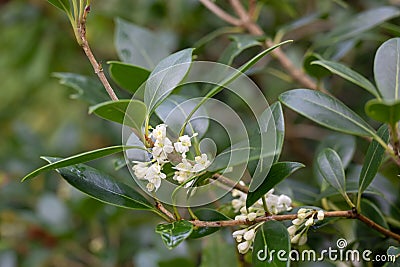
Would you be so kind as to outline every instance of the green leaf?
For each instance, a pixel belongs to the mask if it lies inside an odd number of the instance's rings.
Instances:
[[[253,189],[250,183],[250,186],[246,201],[246,206],[248,208],[264,195],[271,189],[280,182],[286,178],[299,169],[305,167],[303,164],[295,162],[279,162],[274,164],[273,164],[268,174],[264,180],[257,188]]]
[[[204,36],[196,42],[193,46],[196,50],[197,51],[207,44],[211,42],[213,40],[222,35],[228,34],[239,33],[243,32],[243,29],[240,27],[220,27]]]
[[[71,166],[57,169],[57,172],[70,184],[77,189],[93,198],[106,203],[120,207],[130,209],[149,210],[153,209],[152,205],[140,194],[137,191],[125,184],[117,181],[112,177],[98,170],[83,164],[78,164]],[[57,162],[63,159],[60,158],[46,157],[41,157],[50,163]]]
[[[392,255],[396,257],[394,258],[399,258],[400,256],[400,247],[398,247],[390,246],[387,250],[387,255]]]
[[[400,100],[392,102],[385,101],[378,99],[373,99],[369,101],[368,101],[365,106],[365,110],[367,115],[377,121],[387,123],[390,125],[395,125],[400,119]]]
[[[145,69],[152,70],[161,60],[169,55],[171,51],[169,47],[165,45],[161,36],[146,29],[119,18],[116,18],[116,26],[115,45],[120,59],[125,62],[134,65],[142,67]]]
[[[394,38],[387,41],[380,46],[377,51],[375,56],[374,65],[374,74],[376,83],[379,90],[384,100],[393,101],[400,100],[400,91],[399,87],[400,71],[400,38]]]
[[[70,14],[71,13],[70,8],[70,4],[69,0],[46,0],[50,3],[61,10],[62,11],[68,13],[66,14]]]
[[[144,95],[144,102],[148,108],[149,115],[161,101],[168,97],[169,94],[177,87],[186,75],[189,70],[192,60],[193,48],[189,48],[177,52],[167,57],[160,62],[151,73],[149,78],[146,83]]]
[[[230,218],[219,212],[213,209],[203,208],[196,210],[194,213],[199,220],[206,221],[215,221],[230,220]],[[190,238],[200,238],[211,234],[221,229],[220,227],[200,227],[198,228],[194,228],[192,234],[191,232]]]
[[[322,59],[320,55],[314,53],[310,53],[306,55],[303,62],[303,67],[306,72],[310,75],[318,79],[322,79],[322,78],[330,75],[330,72],[324,68],[320,66],[312,64],[317,60],[318,60]]]
[[[185,220],[179,220],[181,221],[177,221],[167,224],[161,224],[157,225],[155,232],[160,234],[163,241],[166,246],[170,249],[174,248],[177,246],[187,238],[189,237],[193,230],[193,224]]]
[[[262,45],[261,41],[262,41],[266,38],[259,37],[252,35],[233,35],[229,37],[232,41],[229,46],[225,49],[218,61],[219,62],[228,65],[232,65],[233,62],[236,57],[240,55],[243,51],[249,48]]]
[[[134,94],[141,85],[146,81],[150,74],[150,71],[139,66],[132,65],[127,63],[116,61],[109,61],[109,71],[112,78],[119,86],[127,90],[131,93]]]
[[[359,182],[359,190],[358,194],[361,195],[367,188],[373,180],[375,178],[384,156],[385,150],[377,141],[373,140],[369,146],[365,157],[363,166],[361,170]],[[380,138],[385,142],[389,142],[389,131],[388,126],[384,125],[380,127],[377,133]]]
[[[60,79],[60,84],[67,86],[77,91],[78,92],[70,97],[76,99],[81,98],[90,104],[95,104],[106,101],[110,99],[105,90],[103,86],[97,78],[85,76],[79,74],[71,73],[53,73],[53,76]]]
[[[360,13],[352,17],[350,21],[346,21],[338,27],[329,33],[329,34],[325,40],[323,40],[323,44],[329,45],[330,44],[335,43],[358,36],[362,33],[371,29],[384,22],[400,15],[399,9],[389,6],[384,6],[368,10]]]
[[[306,89],[295,89],[284,93],[279,96],[279,99],[283,104],[297,112],[315,122],[330,129],[345,133],[361,136],[367,136],[372,137],[376,136],[375,130],[354,112],[337,99],[328,95],[314,90]]]
[[[263,226],[257,231],[253,246],[252,261],[254,267],[286,267],[290,266],[290,262],[289,257],[291,247],[289,235],[287,230],[283,223],[278,221],[268,221],[263,224]],[[284,257],[286,257],[287,261],[281,261],[282,257],[277,257],[277,251],[284,251],[286,252]]]
[[[62,159],[56,162],[53,162],[40,168],[33,171],[25,176],[22,180],[23,181],[33,178],[44,171],[58,169],[64,167],[70,166],[75,164],[87,162],[96,159],[107,156],[113,154],[118,153],[130,148],[122,145],[118,146],[115,146],[98,149],[92,151],[86,152]]]
[[[373,84],[367,79],[363,76],[357,72],[346,66],[338,62],[330,61],[321,59],[321,60],[314,61],[310,64],[315,65],[319,65],[327,69],[333,73],[336,74],[352,83],[357,85],[366,90],[379,99],[381,96],[379,92]]]
[[[342,195],[334,188],[329,186],[321,191],[322,192],[313,199],[314,201],[318,201],[324,198],[340,195]],[[356,181],[347,181],[346,179],[346,193],[357,193],[359,189],[359,183]],[[374,188],[369,187],[369,188],[364,191],[365,194],[374,195],[381,197],[384,197],[384,194],[380,191]]]
[[[144,103],[138,100],[120,100],[116,101],[109,101],[93,106],[89,108],[89,113],[93,113],[100,117],[105,119],[111,121],[126,125],[135,129],[141,132],[141,127],[145,119],[146,115],[146,107]]]
[[[276,153],[274,157],[274,162],[278,162],[283,146],[285,134],[285,124],[283,112],[282,107],[280,102],[276,102],[270,106],[275,125],[275,130],[276,134],[275,141]]]
[[[353,206],[346,193],[345,175],[343,166],[340,158],[338,154],[333,150],[329,148],[326,148],[319,154],[317,159],[318,167],[322,175],[327,182],[334,188],[341,193],[350,206]]]
[[[367,217],[372,220],[379,225],[387,229],[389,229],[389,227],[381,210],[372,202],[366,199],[362,199],[361,202],[361,214]],[[371,232],[371,228],[360,222],[359,221],[357,229],[359,234],[361,229],[365,229],[366,230],[362,232],[363,237],[365,237],[365,233],[370,233]],[[374,232],[374,233],[383,237],[383,234],[376,232]],[[367,235],[370,236],[369,234]]]

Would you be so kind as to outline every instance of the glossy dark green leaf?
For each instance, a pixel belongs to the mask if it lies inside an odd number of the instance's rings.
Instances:
[[[67,13],[67,14],[71,13],[70,8],[70,4],[69,0],[46,0],[50,3],[61,10],[62,11]]]
[[[329,186],[329,187],[326,188],[322,190],[320,194],[316,196],[314,200],[318,201],[324,198],[341,195],[335,188]],[[347,181],[346,179],[346,193],[357,193],[359,189],[359,185],[358,182],[354,181]],[[380,197],[384,197],[384,194],[380,191],[372,187],[368,187],[364,192],[366,194],[371,195],[375,195]]]
[[[252,35],[234,35],[230,37],[231,41],[230,45],[225,49],[218,61],[221,63],[228,65],[232,65],[233,62],[236,57],[240,55],[243,51],[249,48],[262,45],[261,41],[266,38],[262,38]]]
[[[361,170],[359,182],[359,190],[358,194],[362,194],[374,179],[377,173],[382,161],[384,156],[385,150],[377,141],[373,140],[369,146],[365,157],[363,166]],[[377,133],[382,140],[387,143],[389,142],[389,131],[388,126],[384,125],[380,127]]]
[[[134,94],[139,87],[146,81],[150,74],[150,71],[139,66],[132,65],[127,63],[116,61],[109,61],[109,71],[112,78],[119,86],[125,89]]]
[[[316,78],[319,79],[323,78],[330,75],[330,72],[324,68],[320,66],[313,64],[313,62],[318,61],[316,60],[322,59],[320,55],[314,53],[310,53],[306,55],[303,61],[303,67],[307,74]]]
[[[145,69],[152,70],[161,60],[169,55],[171,51],[169,47],[165,45],[160,35],[138,26],[120,18],[116,18],[115,45],[120,59],[125,62],[133,65],[142,67]]]
[[[179,220],[181,221],[176,221],[171,223],[165,224],[161,224],[157,225],[155,232],[160,234],[163,241],[167,248],[172,249],[179,245],[182,242],[187,238],[189,237],[193,230],[193,224],[189,222],[184,220]]]
[[[346,66],[338,62],[330,61],[321,59],[321,60],[314,61],[313,60],[312,65],[319,65],[325,68],[335,74],[357,85],[366,90],[379,99],[381,96],[379,92],[373,84],[367,79],[363,76],[357,72]]]
[[[257,231],[253,246],[252,258],[253,266],[256,267],[286,267],[290,266],[290,262],[289,257],[291,247],[289,235],[287,230],[283,223],[278,221],[267,221]],[[285,251],[285,255],[282,257],[277,257],[277,251]],[[282,261],[283,257],[287,259],[286,261]]]
[[[271,189],[280,182],[286,178],[299,169],[305,167],[303,164],[295,162],[279,162],[274,164],[273,164],[267,176],[263,182],[256,188],[252,190],[251,183],[250,186],[250,190],[247,196],[246,202],[246,206],[249,207],[255,203],[259,199],[264,195]]]
[[[332,31],[329,34],[323,41],[324,44],[328,45],[351,38],[359,35],[364,32],[369,30],[384,22],[400,15],[400,11],[396,7],[390,6],[383,6],[376,8],[365,11],[351,17],[351,20],[345,21]]]
[[[71,73],[53,73],[53,76],[60,79],[60,84],[67,86],[77,91],[76,94],[71,95],[71,98],[80,98],[93,105],[102,102],[106,101],[110,99],[101,83],[97,78],[85,76],[79,74]]]
[[[376,135],[375,130],[353,111],[337,99],[329,95],[314,90],[306,89],[295,89],[284,93],[279,96],[279,100],[285,105],[304,116],[317,123],[330,129],[345,133],[361,136],[367,136],[372,137]]]
[[[275,140],[276,148],[276,153],[274,157],[274,162],[278,162],[283,146],[285,134],[285,124],[283,112],[282,107],[280,102],[276,102],[270,106],[275,125],[276,136]]]
[[[151,113],[155,107],[171,93],[180,83],[186,75],[189,70],[192,60],[193,48],[189,48],[177,52],[165,58],[159,62],[150,75],[146,83],[145,87],[144,98],[144,102],[148,108],[149,113]]]
[[[213,209],[203,208],[199,209],[197,209],[194,213],[199,220],[206,221],[215,221],[230,220],[230,218],[219,212]],[[190,238],[200,238],[211,234],[221,229],[220,227],[202,227],[196,228],[196,226],[190,236]]]
[[[390,125],[395,125],[400,119],[400,100],[394,102],[390,102],[377,99],[372,99],[366,103],[365,108],[366,114],[373,119],[377,121],[387,123]]]
[[[103,157],[113,154],[121,152],[130,148],[125,146],[119,145],[121,146],[115,146],[98,149],[92,151],[86,152],[79,154],[53,162],[38,169],[26,175],[22,180],[23,181],[33,178],[44,171],[57,169],[77,164],[86,162]]]
[[[392,38],[381,45],[378,49],[375,56],[374,65],[374,74],[376,83],[379,90],[381,94],[383,99],[392,102],[400,100],[400,90],[399,86],[400,72],[399,73],[400,65],[400,38]]]
[[[72,166],[57,169],[57,172],[70,184],[77,189],[93,198],[106,203],[124,208],[144,210],[152,210],[153,208],[151,204],[140,194],[135,190],[127,185],[117,181],[112,177],[92,167],[82,164],[77,164]],[[41,157],[50,163],[62,160],[61,158],[47,157]]]
[[[347,194],[346,193],[345,175],[344,170],[341,159],[337,153],[333,149],[327,148],[319,153],[317,160],[318,167],[322,175],[327,182],[334,188],[343,195]]]
[[[132,127],[140,132],[141,132],[141,127],[145,119],[147,110],[145,104],[138,100],[119,100],[117,101],[109,101],[102,103],[96,105],[89,108],[89,113],[93,113],[100,117],[105,119],[111,121],[126,125]]]

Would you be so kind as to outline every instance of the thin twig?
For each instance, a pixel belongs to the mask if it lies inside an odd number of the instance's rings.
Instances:
[[[84,10],[84,12],[80,21],[78,29],[79,36],[81,40],[81,45],[93,68],[107,92],[110,97],[113,101],[117,101],[119,99],[118,98],[115,93],[107,79],[104,73],[102,66],[97,61],[91,50],[88,42],[86,36],[86,22],[87,16],[90,11],[90,6],[86,6]]]
[[[213,13],[223,20],[235,26],[240,26],[242,21],[232,16],[223,10],[210,0],[200,0],[201,3]]]
[[[157,201],[156,200],[155,206],[156,208],[170,219],[173,221],[177,220],[176,219],[173,214],[164,207],[161,202]]]
[[[216,173],[217,174],[212,175],[212,177],[211,178],[220,182],[223,184],[224,184],[239,190],[245,193],[248,193],[249,191],[248,187],[246,186],[244,186],[231,180],[228,178]]]
[[[253,221],[245,220],[236,220],[214,221],[204,221],[194,220],[190,221],[194,226],[199,227],[227,227],[243,225],[252,225],[257,223],[269,221],[273,220],[278,221],[282,221],[293,220],[297,218],[297,214],[286,214],[282,215],[276,215],[262,216],[257,218]],[[333,217],[352,219],[357,219],[379,232],[400,242],[400,235],[393,232],[383,227],[361,214],[358,214],[356,210],[336,211],[332,211],[324,212],[324,218]]]

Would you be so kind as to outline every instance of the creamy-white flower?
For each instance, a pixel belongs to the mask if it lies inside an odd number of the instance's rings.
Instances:
[[[312,226],[314,224],[314,220],[313,217],[311,217],[306,221],[305,226],[307,227]]]
[[[147,162],[139,162],[133,166],[133,170],[135,175],[138,179],[143,179],[145,176],[147,172],[149,167],[148,168],[149,163]]]
[[[244,242],[238,244],[237,246],[239,253],[244,254],[246,254],[250,248],[251,244],[252,243],[248,241],[244,241]]]
[[[166,136],[166,127],[168,127],[164,124],[160,124],[156,126],[156,127],[152,132],[150,136],[156,139],[157,140],[163,140]]]
[[[253,212],[252,212],[248,214],[247,217],[249,221],[254,221],[257,216],[257,214]]]
[[[298,241],[298,245],[301,246],[305,244],[306,244],[307,240],[307,235],[303,234],[299,239]]]
[[[243,238],[247,241],[253,241],[253,240],[255,237],[255,231],[254,229],[250,229],[252,230],[248,230],[245,234],[244,232]]]
[[[208,159],[206,154],[201,154],[201,156],[196,156],[195,159],[195,165],[193,166],[193,170],[194,172],[198,172],[203,170],[207,168],[209,166],[210,162]]]
[[[291,225],[291,226],[287,228],[288,232],[291,237],[294,236],[297,230],[297,226],[295,225]]]
[[[191,147],[191,140],[189,136],[187,135],[183,135],[178,138],[179,141],[174,143],[175,150],[179,153],[181,153],[183,157],[186,157],[185,153],[189,151],[189,147]]]
[[[323,210],[319,210],[317,214],[317,218],[320,222],[321,221],[324,219],[324,211]]]
[[[172,153],[174,148],[173,149],[172,143],[169,138],[165,137],[164,139],[157,139],[154,145],[152,152],[153,157],[157,159],[159,161],[163,162],[167,159],[167,155],[170,153]]]

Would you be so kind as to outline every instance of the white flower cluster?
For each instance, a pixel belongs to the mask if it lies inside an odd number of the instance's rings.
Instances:
[[[232,206],[235,212],[240,212],[240,214],[235,217],[235,220],[244,220],[253,221],[259,216],[265,215],[265,211],[263,205],[262,199],[259,200],[247,209],[246,206],[246,202],[247,194],[234,188],[232,191],[232,196],[236,198],[232,200]],[[291,198],[283,194],[279,196],[273,194],[275,189],[272,189],[264,196],[266,201],[267,211],[271,214],[277,214],[284,211],[288,211],[292,209],[291,206],[292,203]],[[233,236],[239,244],[237,246],[239,253],[244,254],[251,248],[254,240],[256,229],[263,224],[261,223],[234,232]],[[240,182],[243,186],[243,182]]]
[[[304,208],[300,208],[297,213],[297,218],[292,221],[292,226],[288,227],[288,232],[291,239],[291,243],[300,245],[304,245],[307,241],[307,234],[309,227],[313,225],[318,221],[322,221],[324,218],[324,210],[317,210]]]
[[[149,136],[154,141],[154,145],[151,151],[152,159],[150,162],[134,162],[133,170],[135,175],[138,179],[146,180],[148,182],[146,187],[149,192],[157,191],[161,184],[161,180],[166,178],[166,174],[162,172],[162,169],[165,164],[169,162],[168,157],[169,154],[175,151],[181,155],[182,161],[175,167],[176,171],[173,179],[180,183],[184,183],[197,175],[209,166],[210,162],[207,158],[207,154],[201,154],[200,156],[196,156],[192,165],[191,161],[186,159],[186,154],[189,150],[191,146],[191,138],[198,134],[196,133],[191,137],[187,135],[180,136],[177,141],[173,145],[170,139],[166,135],[166,131],[167,125],[161,124],[156,126]],[[186,187],[191,186],[190,182],[184,185]]]

